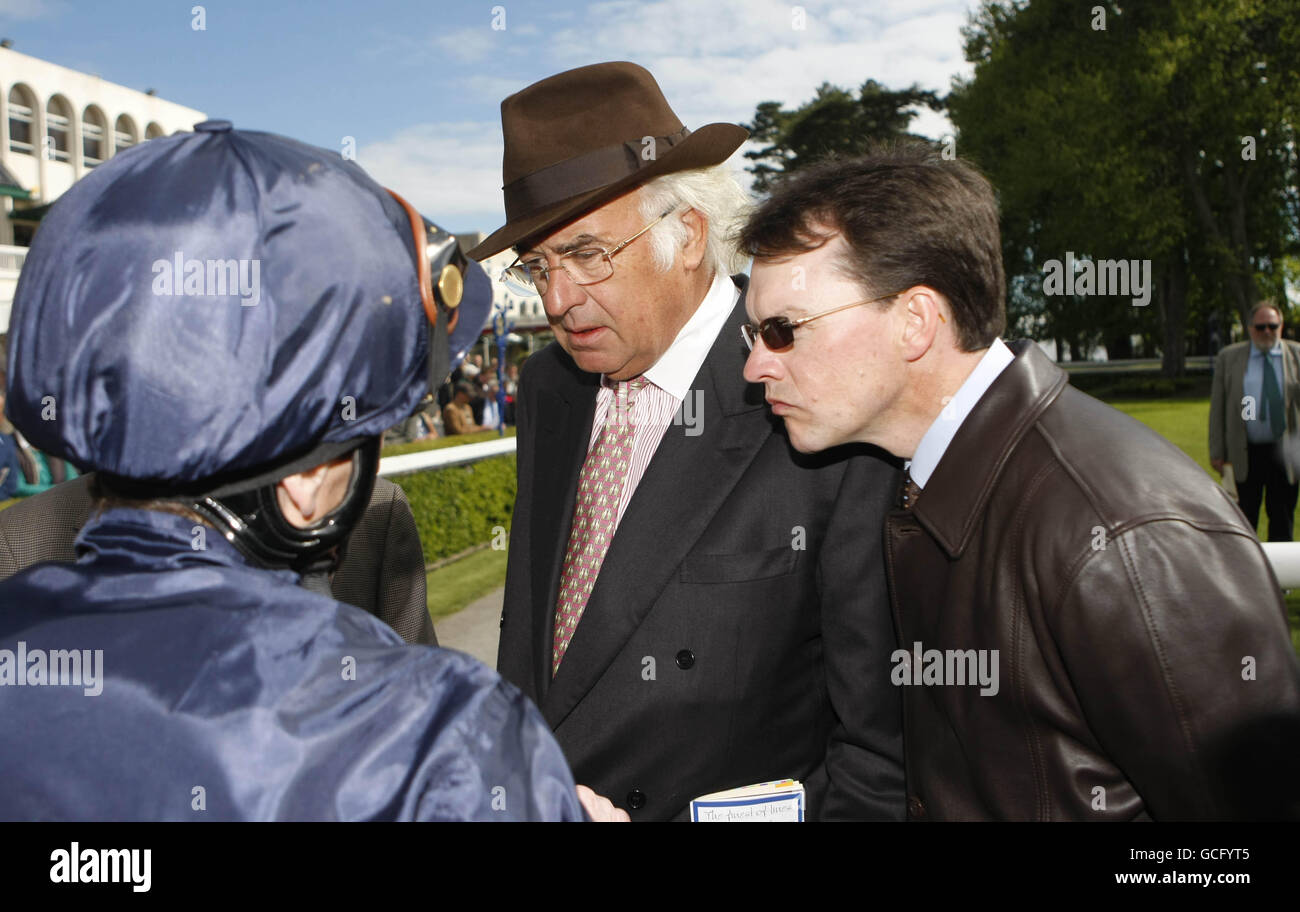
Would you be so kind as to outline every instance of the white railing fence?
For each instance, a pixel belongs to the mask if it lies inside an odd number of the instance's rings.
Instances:
[[[516,437],[506,437],[495,440],[385,458],[380,460],[379,475],[388,477],[420,471],[470,463],[516,451]],[[1300,543],[1263,543],[1263,549],[1283,589],[1300,588]]]
[[[1263,550],[1271,564],[1280,584],[1283,589],[1300,588],[1300,543],[1290,542],[1286,543],[1262,543]]]
[[[0,245],[0,332],[6,332],[9,322],[12,302],[18,279],[29,248],[14,246]]]
[[[432,469],[437,469],[479,461],[487,458],[514,453],[516,449],[516,438],[511,436],[481,442],[389,457],[381,458],[378,472],[380,476],[388,477]]]

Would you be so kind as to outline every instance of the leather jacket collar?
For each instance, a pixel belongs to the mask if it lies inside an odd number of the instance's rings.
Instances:
[[[952,559],[959,558],[969,544],[988,499],[1010,457],[1027,431],[1068,385],[1068,377],[1030,340],[1007,343],[1015,357],[967,416],[922,493],[913,512],[919,522]]]

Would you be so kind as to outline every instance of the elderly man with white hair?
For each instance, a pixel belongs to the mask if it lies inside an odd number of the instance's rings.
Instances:
[[[799,457],[765,409],[761,388],[742,379],[745,276],[730,276],[745,265],[729,236],[749,201],[723,164],[748,135],[733,123],[685,129],[648,71],[631,63],[605,63],[557,74],[503,101],[505,225],[470,253],[480,259],[512,247],[518,256],[504,278],[541,298],[557,341],[525,363],[517,402],[519,487],[512,527],[498,669],[540,705],[578,778],[641,820],[684,819],[694,798],[721,790],[785,778],[803,783],[808,818],[898,819],[903,816],[900,700],[886,664],[892,632],[880,545],[881,523],[899,479],[896,467],[863,449],[810,459]]]

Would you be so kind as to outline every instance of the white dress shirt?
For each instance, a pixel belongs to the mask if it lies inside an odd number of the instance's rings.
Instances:
[[[933,473],[960,427],[974,407],[1001,372],[1014,361],[1014,355],[1000,338],[995,339],[976,366],[923,436],[917,447],[909,466],[911,478],[922,490]]]
[[[1275,441],[1263,387],[1263,369],[1266,361],[1274,372],[1279,391],[1285,391],[1283,356],[1283,347],[1280,340],[1266,354],[1252,343],[1243,380],[1244,395],[1255,397],[1256,409],[1253,417],[1245,421],[1248,443],[1267,444]],[[1283,393],[1283,402],[1285,405],[1285,393]]]
[[[615,522],[617,527],[636,488],[668,427],[688,394],[692,394],[690,387],[739,297],[739,290],[727,275],[718,272],[700,304],[658,361],[643,373],[648,382],[637,396],[628,418],[634,429],[631,460],[622,491]],[[602,431],[617,383],[602,375],[588,451],[594,446]],[[697,401],[692,403],[694,420],[700,420]]]

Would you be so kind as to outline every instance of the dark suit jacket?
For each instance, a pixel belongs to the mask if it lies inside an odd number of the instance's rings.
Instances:
[[[437,645],[427,606],[423,555],[410,505],[402,489],[390,482],[378,477],[369,505],[349,538],[345,556],[333,578],[331,588],[335,598],[369,612],[392,627],[407,642]],[[74,540],[90,513],[89,483],[94,474],[87,474],[0,510],[0,581],[33,564],[50,560],[75,562]]]
[[[703,392],[702,433],[690,437],[684,424],[669,427],[627,507],[557,676],[551,681],[550,658],[556,596],[580,472],[592,427],[599,376],[585,373],[555,344],[532,357],[522,370],[518,404],[518,492],[512,528],[499,658],[499,671],[539,704],[580,781],[641,819],[685,818],[690,800],[708,792],[791,776],[806,783],[811,817],[902,818],[901,696],[888,680],[893,635],[881,548],[882,521],[899,487],[898,469],[864,452],[795,458],[778,419],[771,418],[760,387],[742,380],[745,351],[736,327],[745,319],[742,302],[730,316],[692,386]]]

